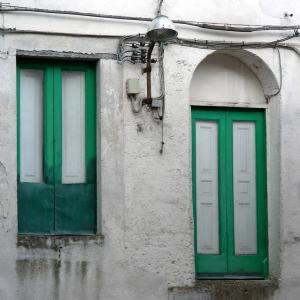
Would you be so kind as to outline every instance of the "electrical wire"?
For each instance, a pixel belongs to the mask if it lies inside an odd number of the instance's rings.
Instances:
[[[281,55],[280,51],[278,47],[276,47],[275,50],[276,50],[278,55],[279,71],[279,87],[277,91],[273,94],[269,95],[265,95],[265,96],[267,103],[269,103],[271,99],[272,98],[276,96],[281,92],[282,86],[282,76],[283,78],[282,70],[282,66]]]
[[[218,23],[202,22],[192,21],[172,20],[174,24],[179,24],[193,26],[200,28],[219,31],[240,32],[248,33],[252,32],[267,31],[279,31],[294,30],[298,30],[300,29],[300,25],[288,25],[284,26],[280,25],[258,25],[238,24]]]
[[[262,48],[275,48],[277,52],[280,66],[280,87],[278,91],[271,95],[266,95],[267,101],[280,93],[282,84],[282,77],[281,56],[279,48],[288,48],[296,51],[299,56],[300,52],[293,47],[281,44],[284,42],[299,36],[298,29],[294,29],[294,34],[286,36],[286,37],[269,42],[250,42],[216,41],[189,39],[178,39],[168,42],[186,46],[217,50],[236,49],[242,49],[249,48],[253,49]],[[0,33],[5,34],[40,34],[64,36],[81,37],[89,37],[96,38],[94,37],[111,38],[120,38],[117,53],[117,58],[118,62],[123,62],[127,61],[134,64],[139,63],[143,63],[139,58],[133,61],[131,56],[123,55],[131,50],[124,51],[124,45],[129,42],[134,41],[145,43],[146,41],[145,36],[140,34],[128,36],[110,35],[85,34],[77,33],[44,31],[26,30],[21,30],[13,28],[1,28]],[[164,79],[163,56],[163,43],[160,44],[161,53],[158,60],[160,65],[159,69],[161,90],[161,95],[154,99],[162,100],[162,114],[158,114],[158,118],[162,120],[164,115],[165,104],[164,97]],[[2,10],[4,4],[1,4],[0,11]]]
[[[119,40],[118,46],[117,49],[117,60],[119,64],[123,64],[123,58],[125,51],[130,51],[129,49],[125,50],[126,46],[128,47],[129,42],[130,43],[132,52],[135,51],[137,51],[137,49],[141,49],[139,45],[135,45],[137,46],[133,49],[132,44],[137,42],[145,44],[145,36],[140,34],[136,35],[122,36]]]
[[[190,21],[182,20],[171,20],[176,24],[187,25],[210,30],[240,32],[246,32],[269,31],[275,31],[298,30],[300,29],[300,25],[288,25],[284,26],[280,25],[259,25],[237,24],[222,23],[206,22]],[[30,12],[43,13],[63,15],[71,15],[88,17],[108,19],[115,19],[131,21],[138,21],[147,22],[152,21],[152,18],[142,17],[135,17],[119,15],[113,15],[92,13],[84,12],[47,9],[29,7],[17,6],[11,5],[7,3],[0,3],[0,12],[6,13],[11,12]]]
[[[284,38],[276,40],[269,42],[249,42],[219,41],[209,40],[189,39],[179,38],[173,41],[167,42],[173,44],[178,44],[183,46],[187,46],[208,49],[231,49],[254,48],[273,48],[277,46],[283,47],[279,44],[294,38],[299,37],[298,33],[296,34],[290,35]],[[37,34],[42,35],[65,36],[76,37],[97,38],[120,39],[120,40],[117,52],[117,58],[119,62],[123,59],[121,53],[122,53],[124,36],[118,35],[89,34],[81,33],[59,32],[46,31],[38,30],[23,30],[12,28],[0,28],[0,34]],[[132,36],[126,36],[126,39],[131,39],[135,41],[146,41],[144,35],[134,35]]]
[[[161,101],[161,109],[156,107],[155,111],[152,107],[152,116],[154,120],[159,121],[160,121],[161,125],[161,146],[159,152],[161,154],[163,154],[164,146],[165,142],[164,141],[164,124],[165,104],[165,88],[164,67],[164,45],[163,43],[159,43],[158,48],[159,55],[158,57],[159,67],[159,71],[160,91],[160,95],[157,97],[152,98],[152,101],[158,100]]]
[[[163,154],[164,146],[165,142],[164,141],[164,121],[162,118],[161,123],[161,147],[159,152],[161,153],[159,154]]]
[[[293,50],[300,56],[299,50],[292,46],[281,44],[298,36],[298,32],[300,25],[289,25],[285,26],[273,25],[256,25],[234,24],[203,22],[177,20],[173,20],[174,23],[179,24],[193,26],[200,28],[218,31],[245,32],[272,31],[280,31],[293,30],[295,34],[269,42],[252,42],[214,41],[191,39],[177,39],[169,43],[185,46],[217,50],[225,50],[229,49],[233,50],[250,48],[251,49],[272,48],[276,49],[278,56],[280,79],[278,91],[270,95],[265,95],[267,102],[273,97],[277,95],[281,92],[282,84],[282,69],[281,54],[279,48],[283,48]],[[119,38],[119,43],[117,53],[117,61],[121,64],[126,61],[135,64],[144,62],[138,58],[133,60],[131,55],[125,55],[134,51],[138,54],[142,54],[138,50],[124,50],[127,43],[132,40],[145,43],[145,35],[139,35],[124,36],[114,35],[102,35],[45,31],[27,30],[23,30],[8,28],[1,28],[0,33],[5,34],[41,34],[62,36],[83,37],[90,37],[94,38],[98,37],[107,38]],[[132,21],[151,21],[151,18],[136,17],[90,13],[86,13],[75,11],[67,11],[55,10],[27,7],[15,6],[5,3],[0,3],[0,12],[30,12],[79,16],[110,19],[116,19]],[[159,97],[153,99],[162,101],[161,114],[157,108],[157,117],[153,118],[161,120],[162,130],[161,148],[159,153],[163,154],[164,138],[164,131],[165,93],[164,70],[163,59],[164,51],[162,42],[159,46],[159,72],[161,93]],[[132,111],[136,113],[140,112],[142,107],[142,100],[134,96],[130,96]],[[161,8],[164,0],[159,0],[157,12],[157,16],[161,14]],[[135,106],[138,102],[138,107]]]
[[[111,19],[115,19],[133,21],[144,21],[148,22],[152,20],[151,18],[135,17],[126,16],[120,15],[112,15],[93,13],[74,11],[58,10],[39,8],[28,7],[20,6],[16,6],[5,3],[0,3],[0,11],[5,13],[6,12],[29,12],[44,13],[48,14],[67,15],[71,15],[89,17],[96,18]]]
[[[160,90],[160,95],[157,97],[153,98],[153,100],[161,100],[162,102],[161,115],[158,110],[158,113],[159,119],[163,120],[165,109],[165,88],[164,69],[164,47],[163,43],[160,43],[159,46],[159,54],[158,58],[159,68],[159,72]]]
[[[61,36],[72,37],[76,37],[97,38],[102,38],[115,39],[119,39],[123,37],[122,35],[113,35],[93,34],[80,33],[64,32],[49,31],[35,30],[30,30],[26,29],[24,30],[13,28],[0,28],[0,34],[29,34],[46,35]]]
[[[162,5],[164,0],[159,0],[158,7],[156,14],[156,16],[157,16],[161,15],[161,11]]]
[[[268,42],[249,42],[221,41],[205,40],[191,39],[186,39],[182,38],[172,41],[168,43],[183,45],[184,46],[189,46],[201,48],[218,50],[220,49],[224,50],[229,49],[238,49],[249,48],[253,49],[262,48],[274,48],[286,41],[290,40],[294,38],[299,37],[298,33],[294,33],[293,35],[289,35],[283,38],[275,40]]]

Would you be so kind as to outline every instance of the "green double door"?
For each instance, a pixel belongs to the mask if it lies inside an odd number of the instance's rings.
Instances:
[[[195,233],[195,261],[197,278],[222,278],[226,277],[265,278],[268,272],[267,227],[266,159],[265,122],[264,110],[192,108],[192,144],[193,178],[193,194]]]
[[[72,63],[63,61],[19,60],[17,68],[18,133],[18,228],[20,234],[91,234],[96,232],[96,147],[95,143],[96,119],[95,84],[95,69],[93,64],[76,62]]]

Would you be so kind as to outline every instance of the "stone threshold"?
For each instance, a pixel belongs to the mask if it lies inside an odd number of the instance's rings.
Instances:
[[[278,282],[276,279],[258,280],[244,280],[226,279],[224,280],[197,280],[194,286],[190,287],[174,287],[169,289],[169,300],[241,300],[255,300],[263,300],[272,299],[272,296],[278,287]]]

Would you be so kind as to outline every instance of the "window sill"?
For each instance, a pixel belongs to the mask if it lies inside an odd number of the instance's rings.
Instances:
[[[94,235],[36,235],[32,236],[26,235],[17,235],[17,247],[23,247],[27,249],[49,249],[58,250],[64,247],[71,245],[85,245],[83,246],[92,245],[97,245],[102,246],[104,241],[104,236],[100,234]]]

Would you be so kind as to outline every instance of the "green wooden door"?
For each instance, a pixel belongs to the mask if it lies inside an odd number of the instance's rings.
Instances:
[[[20,234],[91,234],[96,232],[96,157],[95,134],[96,127],[95,76],[94,64],[82,63],[56,62],[36,60],[34,61],[20,60],[17,67],[18,129],[18,220]]]
[[[219,278],[228,277],[262,278],[267,276],[267,218],[266,195],[266,170],[265,127],[264,110],[219,109],[193,108],[192,115],[193,196],[195,228],[195,262],[197,277]]]

